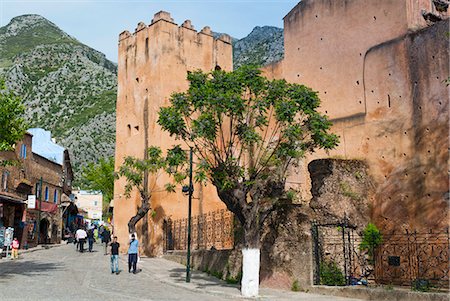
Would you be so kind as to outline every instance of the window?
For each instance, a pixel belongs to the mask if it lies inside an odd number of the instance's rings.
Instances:
[[[97,201],[94,201],[94,206],[97,206]]]
[[[37,199],[40,199],[41,195],[40,184],[38,183],[36,183],[35,194]]]
[[[22,144],[21,149],[20,157],[23,159],[26,159],[26,145],[24,144]]]
[[[58,199],[58,192],[55,188],[54,195],[54,201],[53,199],[54,203],[57,203]]]
[[[48,201],[49,199],[49,189],[47,186],[45,189],[45,201]]]
[[[9,172],[7,171],[3,171],[2,176],[1,187],[3,191],[7,191],[7,187]]]

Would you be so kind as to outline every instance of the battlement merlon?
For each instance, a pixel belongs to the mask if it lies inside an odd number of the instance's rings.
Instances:
[[[171,16],[169,12],[164,11],[160,11],[155,14],[154,15],[153,20],[152,18],[151,24],[155,23],[160,20],[164,20],[173,23],[175,23],[173,18]]]
[[[135,28],[135,33],[147,27],[147,25],[143,22],[139,22],[136,29]]]
[[[148,26],[143,22],[139,22],[133,34],[126,30],[122,32],[119,36],[119,43],[124,40],[136,35],[139,32],[146,28],[148,28],[160,21],[168,22],[180,28],[188,29],[197,32],[192,24],[191,20],[185,20],[180,27],[173,19],[169,13],[164,11],[160,11],[155,14],[151,22]],[[218,40],[227,44],[231,44],[233,39],[227,34],[222,34],[217,38],[215,38],[211,29],[209,26],[205,26],[198,34],[203,34],[211,37],[215,40]]]
[[[125,30],[119,34],[119,42],[130,37],[131,35],[131,33],[127,30]]]

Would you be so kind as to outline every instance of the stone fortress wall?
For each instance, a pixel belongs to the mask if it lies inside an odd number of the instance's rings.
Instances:
[[[284,17],[285,56],[283,60],[262,68],[268,78],[284,78],[289,82],[302,83],[318,91],[322,102],[321,110],[334,122],[333,131],[341,136],[339,148],[328,153],[318,152],[310,156],[291,169],[288,185],[298,190],[303,202],[308,203],[311,198],[311,181],[307,166],[313,159],[328,158],[361,159],[366,161],[375,191],[370,197],[372,219],[383,229],[441,229],[448,225],[448,155],[449,123],[448,106],[449,90],[444,81],[449,75],[448,30],[448,13],[437,11],[431,0],[303,0]],[[166,104],[171,92],[187,90],[186,71],[200,69],[207,71],[219,66],[224,70],[232,70],[232,49],[228,35],[214,40],[209,27],[196,32],[188,20],[180,26],[176,25],[167,12],[156,13],[150,26],[140,22],[133,35],[126,31],[119,36],[119,57],[117,113],[116,170],[127,155],[142,157],[145,145],[156,145],[166,150],[176,142],[156,124],[158,109]],[[187,214],[187,198],[179,191],[172,195],[163,191],[168,179],[164,174],[150,181],[154,191],[151,204],[157,213],[139,233],[149,233],[151,241],[143,241],[151,254],[162,254],[162,225],[165,217],[182,218]],[[114,215],[115,231],[121,243],[125,244],[128,236],[126,224],[140,202],[137,193],[126,199],[123,192],[124,180],[116,180],[114,195],[115,202]],[[200,214],[225,207],[218,198],[214,187],[195,185],[193,214]],[[428,24],[423,16],[427,12],[445,20]]]
[[[127,31],[122,32],[119,38],[117,118],[115,165],[117,171],[125,156],[133,156],[143,158],[145,146],[159,146],[164,151],[176,144],[182,143],[161,130],[157,122],[159,108],[168,104],[169,97],[175,91],[185,91],[188,87],[187,72],[197,70],[214,70],[217,66],[224,70],[232,71],[232,54],[231,37],[223,35],[217,39],[213,37],[211,30],[208,26],[197,32],[188,19],[180,26],[175,23],[169,13],[162,11],[154,15],[152,22],[148,26],[140,21],[133,35]],[[150,177],[152,209],[157,213],[148,220],[147,230],[142,221],[138,223],[138,236],[142,235],[143,244],[148,254],[162,254],[162,227],[164,218],[183,218],[187,216],[189,198],[181,193],[181,187],[177,187],[177,193],[167,193],[163,186],[171,181],[166,174]],[[128,231],[127,224],[131,216],[135,214],[140,201],[139,195],[134,191],[128,200],[124,194],[125,179],[120,179],[115,182],[114,199],[114,230],[121,244],[128,245]],[[203,186],[196,183],[194,195],[192,215],[196,215],[223,207],[212,185]],[[148,232],[151,241],[146,241]]]
[[[448,225],[449,185],[447,172],[448,166],[449,119],[448,110],[449,90],[444,81],[449,76],[448,28],[448,12],[438,12],[431,0],[391,0],[369,1],[347,0],[334,1],[326,0],[303,0],[284,17],[285,56],[283,60],[263,68],[267,77],[284,78],[289,82],[302,83],[319,92],[322,112],[327,114],[334,124],[333,131],[339,135],[341,141],[338,148],[328,153],[319,152],[309,156],[299,164],[299,168],[293,169],[288,182],[293,187],[299,189],[304,200],[310,200],[311,181],[307,167],[313,159],[332,157],[367,160],[376,193],[372,197],[372,219],[383,229],[442,229]],[[433,24],[427,23],[422,15],[430,12],[445,20]]]

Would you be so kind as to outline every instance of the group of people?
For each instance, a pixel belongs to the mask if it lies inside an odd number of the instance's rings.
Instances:
[[[95,227],[91,228],[86,231],[86,227],[81,227],[76,231],[75,235],[75,239],[74,243],[76,244],[77,251],[84,253],[84,245],[87,239],[88,245],[88,251],[91,252],[93,251],[93,245],[96,239],[100,238],[102,243],[104,246],[104,254],[107,255],[107,249],[108,245],[111,241],[111,233],[108,228],[104,227],[105,226],[100,226],[99,230]]]
[[[111,234],[107,228],[105,227],[102,232],[98,231],[98,235],[101,239],[103,245],[104,244],[105,255],[109,254],[108,253],[108,247],[109,245],[111,250],[110,254],[111,273],[119,275],[119,251],[120,245],[117,241],[117,236],[114,236],[111,243]],[[93,252],[93,245],[96,236],[93,228],[89,229],[86,231],[85,227],[81,227],[76,231],[75,238],[76,246],[78,251],[82,253],[84,252],[84,245],[87,239],[89,247],[88,248],[89,252]],[[132,234],[128,249],[128,269],[129,273],[133,272],[135,275],[137,272],[138,250],[139,244],[136,238],[135,234]]]
[[[139,244],[137,238],[136,240],[135,234],[132,234],[128,249],[128,272],[135,274],[137,273],[138,249]],[[114,236],[111,245],[110,243],[111,249],[111,273],[119,275],[119,251],[120,245],[117,241],[117,236]]]

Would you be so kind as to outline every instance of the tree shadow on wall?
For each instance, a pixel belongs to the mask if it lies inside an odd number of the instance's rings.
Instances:
[[[156,231],[149,231],[149,226],[151,225],[154,227],[159,224],[162,229],[162,221],[165,216],[165,210],[160,206],[158,206],[152,210],[154,211],[150,211],[142,218],[141,230],[142,244],[144,251],[145,255],[150,257],[155,256],[157,252],[151,248],[151,242],[154,238],[154,246],[159,246],[164,243],[163,239],[163,235],[159,235],[155,238],[150,237],[155,234]]]
[[[2,259],[2,262],[0,262],[0,284],[5,283],[16,275],[30,276],[43,275],[48,275],[54,271],[63,269],[64,266],[60,264],[50,263],[45,263],[30,261],[13,261],[5,259]]]

